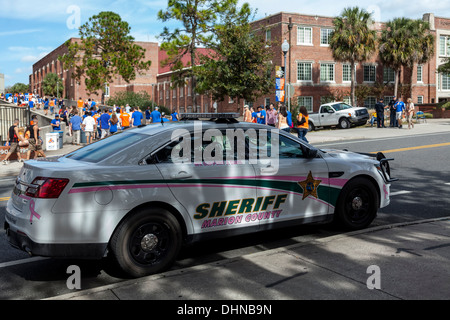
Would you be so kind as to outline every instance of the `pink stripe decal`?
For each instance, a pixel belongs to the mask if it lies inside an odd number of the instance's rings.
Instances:
[[[305,180],[308,177],[304,176],[255,176],[256,180],[266,180],[289,181],[294,181],[296,182]],[[326,178],[324,178],[316,177],[316,179],[322,180],[322,183],[327,184],[331,186],[335,186],[342,187],[348,182],[348,179]],[[209,178],[212,179],[253,179],[253,177],[249,176],[237,176],[235,177],[223,177]]]

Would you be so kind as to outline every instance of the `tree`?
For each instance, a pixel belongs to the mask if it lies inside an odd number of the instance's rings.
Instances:
[[[25,93],[29,91],[29,85],[22,83],[16,83],[5,91],[15,94],[16,93],[20,94],[21,93]]]
[[[355,73],[355,67],[357,63],[367,60],[375,51],[376,47],[376,32],[370,29],[369,25],[371,21],[371,14],[364,10],[357,7],[344,9],[341,15],[333,20],[334,28],[330,38],[330,47],[334,59],[339,62],[346,62],[350,63],[351,77],[351,103],[355,106],[355,88],[356,84]]]
[[[394,91],[394,95],[398,96],[398,91],[401,67],[408,66],[411,62],[411,58],[417,48],[418,47],[414,44],[415,38],[414,40],[415,35],[412,30],[411,20],[406,18],[396,18],[386,23],[385,27],[382,31],[381,39],[379,44],[380,58],[383,64],[393,69],[395,73]]]
[[[175,72],[172,77],[172,82],[177,86],[184,85],[184,79],[187,77],[191,78],[191,89],[194,107],[197,107],[196,96],[196,85],[195,68],[199,63],[201,55],[197,52],[199,47],[210,48],[214,41],[214,31],[220,23],[222,16],[239,18],[241,12],[245,13],[248,9],[248,5],[244,5],[240,12],[237,8],[237,0],[227,0],[223,1],[215,0],[169,0],[167,9],[159,11],[158,17],[161,21],[166,22],[170,20],[174,20],[181,22],[182,28],[176,28],[171,32],[166,26],[160,36],[164,40],[161,45],[161,49],[167,52],[168,58],[161,63],[164,65],[170,65],[171,70]],[[184,56],[189,56],[189,61],[186,65],[183,61]]]
[[[409,61],[408,66],[411,70],[410,81],[410,90],[409,94],[411,98],[412,95],[413,72],[415,65],[428,63],[427,62],[431,59],[434,52],[434,44],[435,38],[430,32],[430,28],[429,23],[419,19],[415,20],[411,20],[408,28],[412,33],[412,37],[413,41],[412,44],[414,47],[411,53]]]
[[[97,93],[98,89],[104,91],[105,85],[111,82],[115,76],[120,75],[127,83],[135,79],[138,72],[142,72],[149,69],[152,61],[144,61],[146,50],[134,43],[134,38],[129,34],[130,28],[127,22],[123,21],[119,15],[113,12],[101,12],[88,19],[90,20],[79,28],[79,33],[82,41],[76,42],[67,41],[68,53],[58,58],[63,62],[66,69],[75,69],[72,77],[79,81],[84,76],[87,90],[91,93]]]
[[[44,95],[47,95],[55,97],[60,97],[62,96],[64,91],[63,82],[55,73],[48,73],[44,78],[42,82],[42,88]]]
[[[214,53],[211,58],[208,57],[202,61],[196,72],[198,79],[198,91],[201,93],[207,92],[211,93],[214,99],[222,101],[227,96],[239,99],[244,99],[250,101],[255,100],[258,96],[269,93],[273,88],[274,81],[273,72],[274,68],[271,62],[273,54],[271,50],[267,50],[266,43],[261,35],[252,34],[250,25],[248,20],[237,24],[231,21],[222,26],[218,27],[215,31],[218,42],[213,48]]]

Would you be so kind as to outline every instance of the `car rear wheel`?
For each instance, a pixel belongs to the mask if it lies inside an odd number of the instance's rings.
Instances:
[[[341,225],[350,230],[357,230],[365,228],[370,225],[376,216],[379,205],[378,194],[373,184],[369,180],[362,178],[355,178],[347,183],[342,190],[338,200],[335,215]]]
[[[182,241],[182,235],[181,228],[177,220],[171,213],[166,210],[157,208],[151,208],[138,211],[125,219],[119,226],[111,239],[110,246],[112,257],[121,269],[131,277],[140,277],[161,272],[169,268],[175,260],[180,250]]]

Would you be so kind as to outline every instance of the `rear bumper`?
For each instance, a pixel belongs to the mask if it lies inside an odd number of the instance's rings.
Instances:
[[[11,246],[27,252],[31,255],[35,256],[39,256],[61,258],[73,258],[96,259],[100,259],[106,255],[107,251],[107,243],[94,243],[72,244],[41,244],[33,241],[24,233],[13,229],[9,223],[5,220],[4,227],[7,239]]]

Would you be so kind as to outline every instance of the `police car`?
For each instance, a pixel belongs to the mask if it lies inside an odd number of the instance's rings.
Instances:
[[[33,255],[72,258],[94,258],[111,257],[118,266],[132,277],[138,277],[163,271],[173,264],[183,244],[215,237],[223,237],[299,224],[338,221],[349,229],[355,230],[369,226],[376,216],[378,208],[388,206],[391,181],[389,162],[382,154],[373,155],[334,150],[319,150],[288,133],[264,125],[238,122],[233,114],[185,114],[183,121],[158,123],[127,130],[104,139],[61,157],[27,161],[20,172],[6,210],[5,229],[10,244]],[[196,121],[208,117],[210,121]]]

